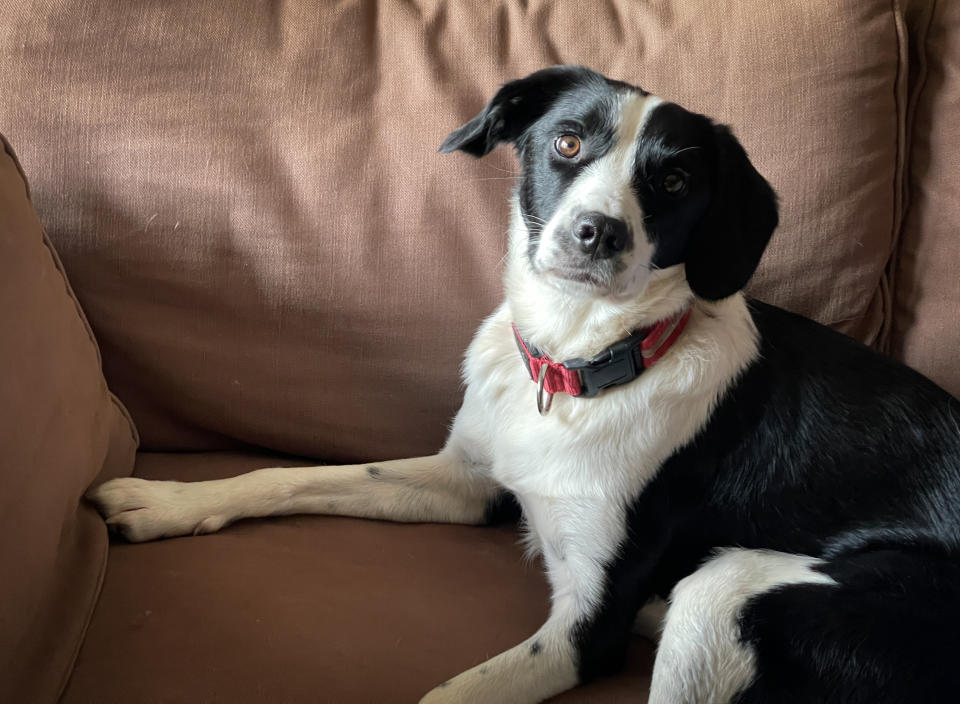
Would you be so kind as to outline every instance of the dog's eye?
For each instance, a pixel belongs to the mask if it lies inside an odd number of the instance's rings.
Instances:
[[[570,134],[563,134],[556,139],[555,146],[557,153],[566,158],[574,158],[579,154],[581,147],[581,141],[576,135]]]
[[[662,189],[667,193],[671,195],[677,195],[683,192],[686,187],[686,173],[679,169],[674,169],[665,174],[662,179],[661,184]]]

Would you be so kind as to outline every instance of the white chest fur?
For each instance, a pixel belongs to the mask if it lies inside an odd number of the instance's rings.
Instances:
[[[573,499],[616,497],[626,501],[636,496],[668,456],[691,439],[706,422],[722,393],[757,354],[756,332],[742,296],[738,295],[716,303],[697,302],[685,332],[657,365],[629,384],[609,390],[592,399],[578,399],[561,394],[555,395],[550,413],[540,417],[536,407],[536,389],[519,357],[512,333],[510,309],[505,303],[482,325],[468,351],[464,368],[467,384],[485,410],[483,435],[491,440],[490,454],[493,476],[516,494]]]

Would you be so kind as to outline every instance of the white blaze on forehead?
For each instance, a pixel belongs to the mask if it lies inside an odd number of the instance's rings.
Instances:
[[[633,174],[635,170],[639,139],[642,131],[652,112],[664,100],[652,95],[643,95],[631,92],[622,95],[620,106],[620,119],[617,129],[614,146],[608,155],[613,163],[611,165],[621,177],[632,183]]]

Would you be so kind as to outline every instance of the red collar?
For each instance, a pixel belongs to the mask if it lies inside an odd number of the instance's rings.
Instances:
[[[650,327],[644,328],[630,336],[611,345],[589,360],[576,358],[561,362],[555,362],[524,340],[514,323],[512,327],[520,353],[533,381],[538,382],[538,406],[543,414],[549,409],[549,401],[552,394],[562,392],[572,396],[591,397],[610,387],[629,383],[658,362],[678,338],[686,326],[692,310],[688,307],[681,312]]]

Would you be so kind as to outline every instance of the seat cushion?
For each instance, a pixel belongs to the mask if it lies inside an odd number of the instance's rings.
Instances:
[[[477,527],[390,523],[331,517],[301,516],[240,522],[216,534],[134,545],[113,542],[103,592],[62,704],[102,702],[265,702],[304,703],[414,702],[433,686],[528,637],[542,623],[548,612],[548,592],[538,561],[524,561],[517,526]],[[303,464],[286,458],[232,453],[184,454],[138,454],[136,476],[161,479],[209,479],[230,476],[259,467]],[[634,640],[626,673],[564,695],[558,702],[634,702],[643,698],[649,680],[652,646],[639,638]]]
[[[499,300],[509,194],[517,167],[506,147],[483,160],[435,153],[447,133],[477,113],[499,84],[550,64],[581,63],[728,122],[782,197],[782,224],[753,283],[752,294],[830,324],[869,343],[877,339],[890,312],[885,273],[899,217],[896,198],[902,131],[903,38],[891,0],[822,3],[811,13],[809,0],[783,0],[758,6],[740,0],[644,2],[422,2],[290,2],[236,5],[224,1],[107,3],[0,0],[0,117],[36,172],[38,202],[101,340],[108,378],[135,415],[146,449],[223,449],[242,443],[337,461],[420,455],[437,450],[460,397],[459,362],[473,331]]]
[[[55,701],[67,678],[95,602],[106,558],[107,536],[101,519],[80,498],[94,480],[131,473],[137,436],[125,410],[110,393],[102,373],[97,345],[55,253],[34,212],[27,183],[10,145],[0,135],[0,702],[42,703]]]

